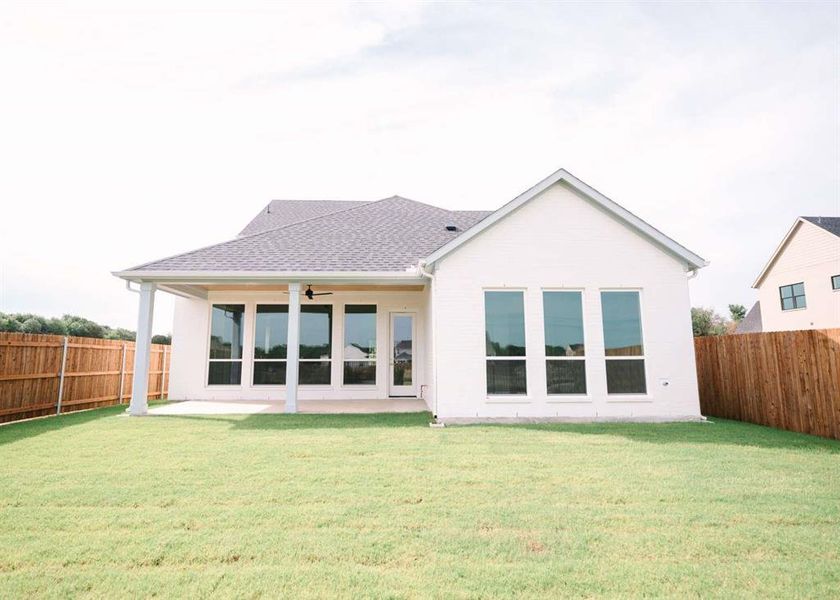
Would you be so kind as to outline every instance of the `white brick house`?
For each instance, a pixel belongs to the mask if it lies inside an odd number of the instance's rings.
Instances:
[[[343,401],[418,397],[440,421],[503,419],[691,419],[700,417],[690,318],[688,280],[707,262],[562,169],[495,211],[448,211],[395,196],[375,202],[324,202],[274,201],[234,240],[114,273],[140,286],[140,312],[132,414],[146,413],[144,379],[155,290],[178,294],[173,335],[170,399],[264,400],[297,410],[298,402]]]

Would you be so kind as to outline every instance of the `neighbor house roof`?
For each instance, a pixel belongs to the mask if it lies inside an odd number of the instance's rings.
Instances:
[[[385,278],[397,274],[404,279],[410,270],[417,276],[417,266],[421,262],[431,266],[458,247],[505,217],[555,183],[563,182],[668,253],[685,263],[690,270],[707,265],[706,261],[567,172],[560,169],[497,211],[452,211],[396,196],[373,202],[276,200],[264,208],[235,239],[144,264],[115,274],[134,281],[159,278],[219,278],[238,277],[277,278],[305,274],[339,275],[343,278],[363,274],[367,277]]]
[[[839,237],[840,237],[840,217],[821,217],[819,216],[815,217],[803,216],[801,218],[810,222]]]
[[[752,285],[753,288],[758,288],[793,235],[803,223],[807,223],[815,225],[836,236],[840,237],[840,217],[831,217],[819,216],[815,217],[799,216],[795,221],[783,238],[773,253]]]
[[[744,318],[737,324],[735,331],[736,334],[757,333],[762,332],[763,328],[761,316],[761,309],[760,302],[756,301]]]

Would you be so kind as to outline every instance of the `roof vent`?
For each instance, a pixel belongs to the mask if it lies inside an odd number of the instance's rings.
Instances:
[[[458,231],[458,227],[455,225],[446,225],[445,227],[446,231],[453,232]]]

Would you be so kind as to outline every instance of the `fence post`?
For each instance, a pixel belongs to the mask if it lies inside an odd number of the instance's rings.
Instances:
[[[164,393],[164,389],[166,378],[166,364],[167,350],[167,346],[163,345],[163,350],[162,363],[161,384],[160,397],[161,401],[165,396]]]
[[[122,346],[122,353],[120,375],[119,383],[118,402],[120,404],[122,404],[123,399],[124,377],[125,373],[126,353],[126,343],[124,342]]]
[[[63,391],[68,345],[68,337],[64,335],[61,366],[59,377],[59,386],[57,402],[57,415],[61,414],[61,407]]]

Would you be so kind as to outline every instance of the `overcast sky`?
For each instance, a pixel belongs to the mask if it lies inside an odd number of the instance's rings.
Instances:
[[[72,312],[113,326],[136,327],[136,300],[110,272],[233,237],[271,198],[377,199],[395,194],[453,209],[495,209],[561,166],[712,262],[691,284],[692,303],[725,310],[729,302],[753,304],[752,281],[797,215],[840,215],[840,3],[740,4],[506,4],[292,5],[230,3],[235,9],[204,1],[196,8],[141,2],[132,10],[52,3],[0,4],[0,312],[28,311],[54,316]],[[169,332],[173,302],[159,293],[155,332]]]

